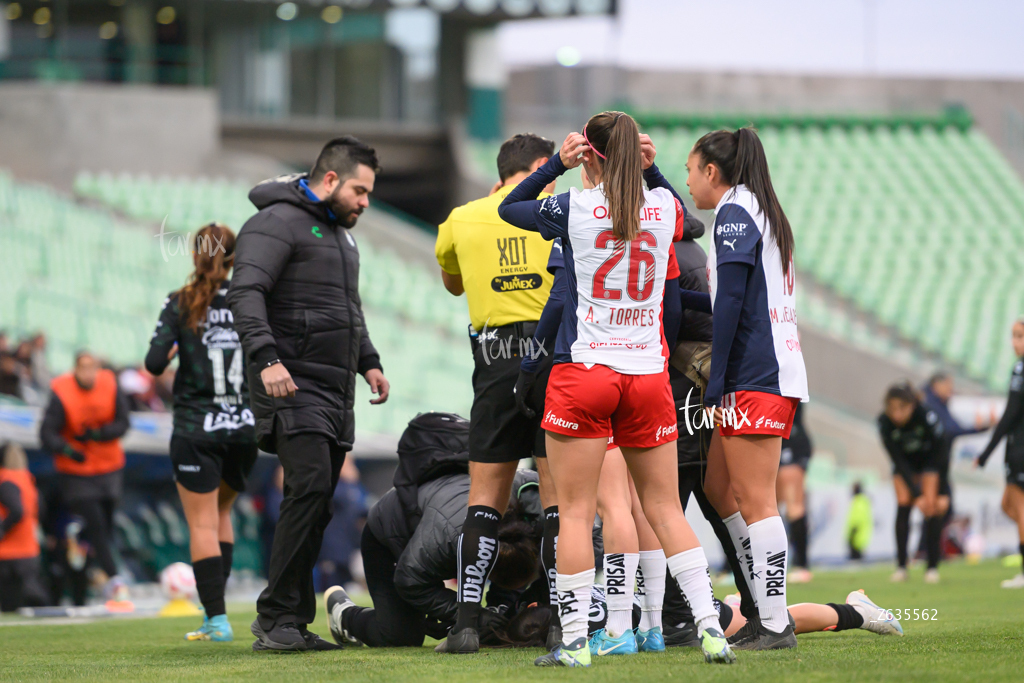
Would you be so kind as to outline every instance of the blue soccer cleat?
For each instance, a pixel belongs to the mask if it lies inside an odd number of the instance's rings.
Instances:
[[[190,641],[200,641],[229,642],[233,641],[233,630],[226,616],[222,614],[209,618],[204,617],[202,625],[196,630],[185,634],[185,640]]]
[[[552,651],[536,659],[534,665],[544,667],[589,667],[591,663],[591,652],[586,638],[580,636],[569,645],[560,644]]]
[[[666,648],[665,642],[661,627],[654,627],[646,632],[637,628],[636,635],[637,648],[641,652],[663,652]]]
[[[634,632],[630,629],[620,636],[616,638],[610,637],[605,629],[601,629],[592,636],[589,642],[590,652],[596,656],[623,655],[635,654],[638,652],[637,645],[637,640]]]

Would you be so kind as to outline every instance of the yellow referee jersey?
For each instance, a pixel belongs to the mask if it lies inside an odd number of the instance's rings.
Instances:
[[[498,214],[498,207],[515,186],[510,185],[489,196],[456,208],[439,228],[435,252],[439,264],[446,273],[462,276],[472,325],[478,332],[485,326],[496,327],[520,321],[537,321],[550,294],[553,276],[546,271],[552,243],[543,239],[539,233],[519,229],[502,220]]]

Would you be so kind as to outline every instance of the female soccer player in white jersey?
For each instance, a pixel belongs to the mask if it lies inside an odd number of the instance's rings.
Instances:
[[[776,503],[776,482],[783,438],[789,438],[797,403],[808,399],[806,374],[797,332],[794,290],[793,239],[791,228],[773,189],[763,148],[754,130],[745,128],[734,132],[716,131],[699,138],[688,158],[688,186],[697,208],[716,210],[716,220],[708,258],[709,297],[714,311],[711,373],[703,405],[715,408],[716,428],[710,445],[705,490],[728,528],[738,551],[745,555],[759,616],[729,641],[738,649],[776,649],[797,647],[786,613],[786,573],[788,540]]]
[[[664,547],[669,570],[693,608],[707,662],[732,662],[735,658],[721,632],[713,602],[706,558],[682,511],[676,483],[676,418],[666,368],[665,344],[662,329],[662,296],[671,242],[682,237],[684,216],[682,204],[653,164],[653,144],[643,150],[635,120],[620,112],[605,112],[590,118],[582,134],[570,133],[556,156],[513,190],[498,209],[502,219],[518,227],[538,231],[547,238],[561,237],[570,295],[555,344],[554,364],[547,388],[544,419],[551,472],[559,495],[560,530],[557,557],[557,586],[563,633],[562,645],[535,662],[542,666],[588,666],[591,658],[587,640],[587,615],[595,572],[590,532],[596,509],[597,488],[608,439],[613,433],[630,469],[646,515]],[[559,194],[540,201],[536,199],[545,185],[581,162],[597,185],[594,189]]]

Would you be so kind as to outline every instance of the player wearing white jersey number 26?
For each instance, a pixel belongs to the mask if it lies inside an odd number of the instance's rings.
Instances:
[[[661,315],[670,244],[682,236],[685,212],[677,196],[653,164],[656,151],[648,136],[641,136],[633,118],[620,112],[605,112],[590,118],[582,133],[570,133],[559,152],[509,194],[498,210],[503,220],[523,229],[539,231],[546,239],[561,238],[568,282],[568,297],[555,345],[554,364],[547,387],[544,421],[551,474],[559,495],[560,529],[556,579],[563,636],[562,645],[535,662],[542,666],[588,666],[591,659],[586,637],[590,595],[595,573],[590,531],[595,514],[598,482],[609,437],[613,435],[633,476],[642,506],[666,553],[668,568],[692,607],[707,661],[730,662],[735,658],[721,633],[703,551],[683,514],[676,484],[675,411],[668,379]],[[543,187],[567,170],[583,163],[595,188],[536,200]]]

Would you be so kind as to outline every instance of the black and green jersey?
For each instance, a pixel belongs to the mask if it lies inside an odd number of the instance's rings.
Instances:
[[[201,323],[197,333],[184,325],[178,303],[178,292],[172,292],[165,301],[145,362],[147,370],[155,375],[161,374],[169,363],[168,354],[177,342],[179,363],[173,386],[174,402],[174,434],[188,439],[224,442],[254,442],[254,419],[250,408],[242,348],[225,297],[229,283],[225,281],[208,308],[205,322]]]

